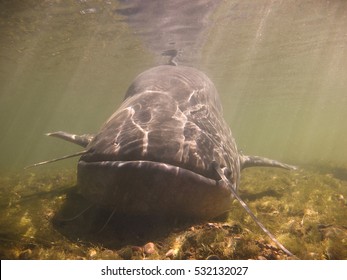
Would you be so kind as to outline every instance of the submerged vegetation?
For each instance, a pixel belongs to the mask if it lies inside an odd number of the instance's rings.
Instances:
[[[236,201],[231,206],[231,210],[227,215],[211,221],[191,221],[163,220],[156,218],[113,217],[104,228],[110,214],[94,206],[89,209],[89,203],[83,200],[76,192],[76,172],[64,170],[42,173],[35,171],[22,174],[2,174],[0,178],[0,255],[1,259],[288,259],[289,257],[279,250],[257,226]],[[282,170],[260,168],[245,170],[242,175],[240,194],[255,214],[278,239],[285,246],[300,259],[347,259],[347,168],[324,168],[299,169],[291,172]]]

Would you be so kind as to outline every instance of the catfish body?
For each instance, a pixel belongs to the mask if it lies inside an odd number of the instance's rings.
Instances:
[[[74,143],[86,148],[84,151],[71,155],[32,165],[35,166],[75,156],[82,155],[78,163],[78,188],[80,193],[93,203],[110,210],[114,213],[132,215],[152,215],[198,218],[209,218],[217,216],[229,210],[231,201],[236,197],[244,208],[248,208],[236,193],[239,185],[241,169],[254,166],[265,166],[295,169],[295,167],[273,160],[256,156],[249,156],[239,153],[230,129],[223,118],[221,105],[215,86],[205,74],[191,67],[163,65],[149,69],[137,76],[127,91],[123,103],[107,121],[96,135],[87,134],[77,135],[60,131],[48,134]]]
[[[222,116],[222,107],[215,86],[205,74],[193,68],[182,66],[170,66],[166,65],[149,69],[138,76],[130,86],[120,107],[107,121],[87,146],[87,152],[81,156],[78,165],[78,184],[81,194],[91,201],[120,213],[139,215],[152,215],[161,214],[177,216],[202,217],[213,217],[229,209],[232,196],[229,188],[222,183],[212,164],[214,161],[223,170],[236,189],[239,183],[241,163],[238,151],[230,130]]]

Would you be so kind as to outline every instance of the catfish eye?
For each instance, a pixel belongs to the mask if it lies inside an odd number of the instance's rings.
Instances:
[[[232,176],[232,172],[229,168],[225,167],[222,169],[222,170],[224,174],[227,178],[231,178]]]

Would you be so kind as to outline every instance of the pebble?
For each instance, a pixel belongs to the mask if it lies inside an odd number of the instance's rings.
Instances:
[[[94,257],[97,253],[95,249],[90,249],[89,251],[89,255],[90,257]]]
[[[30,258],[32,254],[32,250],[28,249],[20,253],[19,258],[19,259],[23,260],[27,260],[30,259]]]
[[[220,258],[216,255],[211,255],[207,257],[207,260],[220,260]]]
[[[178,251],[177,249],[175,250],[176,249],[171,249],[164,255],[169,258],[173,258],[177,256]]]
[[[156,251],[154,243],[150,242],[144,245],[144,252],[146,255],[150,255],[155,253]]]

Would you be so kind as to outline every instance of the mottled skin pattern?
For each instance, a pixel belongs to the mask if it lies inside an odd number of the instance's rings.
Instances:
[[[217,173],[211,166],[212,161],[216,161],[222,168],[227,168],[235,171],[230,179],[235,183],[239,181],[240,165],[236,145],[229,128],[222,117],[222,108],[214,85],[206,75],[196,69],[187,67],[160,66],[146,71],[138,76],[127,91],[124,101],[118,110],[110,117],[90,144],[88,153],[81,157],[81,161],[89,162],[108,161],[131,161],[142,160],[165,163],[184,168],[211,179],[220,179]]]
[[[106,122],[96,135],[75,135],[60,131],[48,134],[74,143],[87,148],[86,150],[61,159],[82,154],[78,166],[78,188],[81,194],[90,201],[115,213],[133,215],[158,215],[183,217],[209,218],[217,216],[230,209],[230,203],[236,194],[240,179],[240,172],[242,168],[254,166],[270,166],[291,169],[292,167],[273,160],[254,156],[246,156],[239,153],[230,130],[222,117],[222,107],[215,87],[208,77],[203,73],[191,67],[165,65],[152,68],[140,74],[130,86],[120,107]],[[55,159],[34,165],[35,166],[60,159]]]
[[[106,122],[87,147],[87,153],[81,157],[78,168],[78,181],[81,193],[87,198],[116,212],[139,215],[151,215],[160,214],[176,216],[203,217],[212,217],[224,212],[229,207],[232,196],[230,190],[221,182],[218,174],[212,166],[213,161],[217,162],[233,184],[237,187],[240,177],[240,163],[235,142],[222,116],[222,109],[217,92],[213,84],[205,74],[193,68],[181,66],[160,66],[150,69],[139,75],[130,86],[120,107]]]

